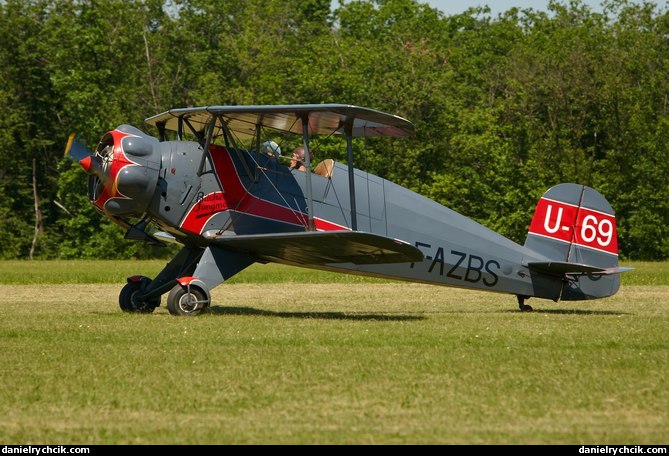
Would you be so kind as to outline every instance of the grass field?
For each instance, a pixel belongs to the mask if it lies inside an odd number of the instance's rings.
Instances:
[[[76,262],[0,262],[0,442],[20,444],[70,443],[191,444],[258,443],[631,444],[667,444],[669,437],[669,263],[627,263],[637,269],[624,275],[622,289],[616,296],[598,301],[575,303],[529,300],[536,312],[518,313],[513,296],[376,280],[270,265],[256,265],[213,291],[213,307],[208,314],[194,318],[172,318],[162,306],[152,315],[122,314],[116,299],[126,276],[139,273],[152,276],[165,262]]]

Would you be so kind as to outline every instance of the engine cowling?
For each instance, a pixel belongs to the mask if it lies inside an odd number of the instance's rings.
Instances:
[[[91,202],[99,210],[110,217],[123,216],[140,216],[145,213],[156,191],[161,161],[159,141],[136,128],[128,125],[123,125],[105,134],[96,148],[91,169],[82,164],[89,174],[88,192]]]

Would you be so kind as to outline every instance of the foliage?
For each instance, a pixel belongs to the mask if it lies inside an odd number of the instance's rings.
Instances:
[[[577,182],[596,187],[617,211],[621,252],[626,259],[669,259],[669,156],[668,127],[669,13],[652,3],[608,0],[602,13],[593,12],[579,0],[550,3],[548,12],[513,8],[493,18],[484,6],[450,17],[414,0],[347,0],[332,12],[328,0],[257,0],[220,2],[212,0],[10,0],[0,3],[0,102],[4,107],[0,123],[0,258],[26,258],[32,241],[34,220],[32,170],[35,159],[45,227],[35,255],[42,257],[150,257],[156,254],[144,246],[123,240],[123,231],[95,212],[85,197],[86,177],[61,157],[68,132],[75,131],[90,146],[106,131],[126,122],[142,128],[144,118],[172,107],[217,104],[312,103],[335,102],[361,105],[407,117],[416,124],[416,137],[406,141],[357,140],[357,166],[418,191],[522,243],[537,199],[546,189],[561,182]],[[344,151],[324,140],[318,152],[342,159]]]

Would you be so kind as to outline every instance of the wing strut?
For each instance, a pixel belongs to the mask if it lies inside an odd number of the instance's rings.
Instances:
[[[183,123],[182,123],[181,133],[183,136],[183,124],[184,122],[186,124],[193,134],[197,139],[200,144],[204,146],[203,144],[205,140],[204,131],[200,132],[196,130],[188,119],[182,116],[181,119]],[[179,141],[183,140],[180,136]],[[208,138],[210,143],[211,138]],[[212,131],[211,129],[212,133],[213,135],[213,129]]]
[[[203,174],[206,161],[207,157],[209,154],[209,147],[211,143],[216,124],[216,116],[214,116],[212,122],[208,127],[208,131],[203,146],[203,151],[200,163],[198,169],[197,176],[201,176]],[[188,119],[184,119],[189,128],[191,127],[190,122],[188,122]],[[199,142],[202,144],[202,141]]]
[[[345,131],[347,151],[348,169],[350,202],[351,212],[351,230],[357,231],[357,215],[355,195],[354,174],[353,160],[352,143],[352,130],[353,124],[352,120],[347,120],[347,121],[344,127]]]
[[[306,113],[301,116],[302,123],[303,145],[305,152],[306,181],[306,185],[308,216],[308,226],[307,231],[315,231],[315,226],[313,216],[313,201],[311,175],[311,162],[309,146],[309,114]]]

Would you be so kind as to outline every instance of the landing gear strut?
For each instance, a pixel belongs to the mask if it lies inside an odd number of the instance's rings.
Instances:
[[[519,305],[519,309],[524,312],[532,312],[533,308],[529,305],[524,304],[525,299],[529,299],[529,296],[517,295],[518,305]]]

